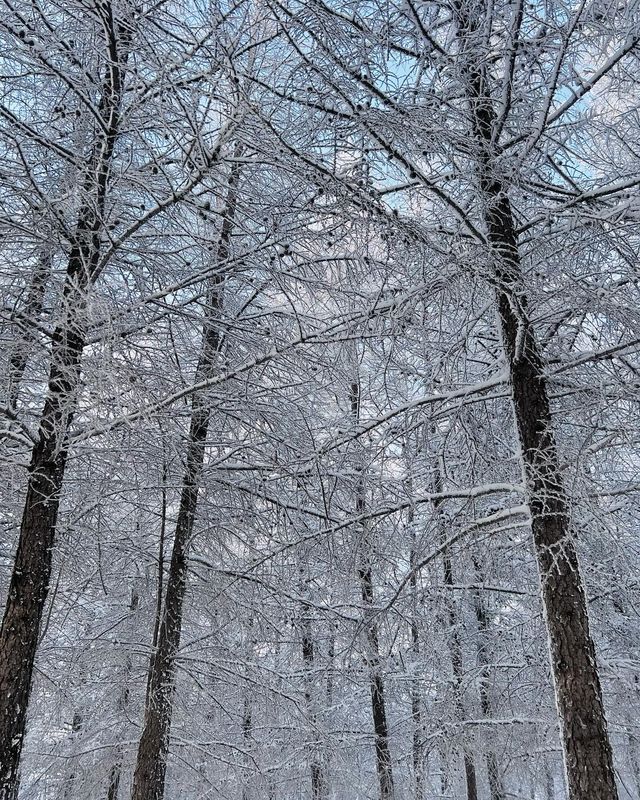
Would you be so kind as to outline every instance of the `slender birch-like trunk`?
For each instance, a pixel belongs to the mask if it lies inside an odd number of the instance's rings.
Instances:
[[[378,627],[371,617],[374,601],[374,593],[372,563],[373,559],[372,547],[367,522],[363,521],[360,525],[361,534],[359,576],[361,595],[364,608],[364,624],[367,650],[366,657],[369,674],[372,714],[375,738],[376,765],[379,782],[379,800],[394,800],[394,784],[387,715],[385,701],[385,689],[381,669]],[[349,395],[351,412],[354,424],[358,424],[360,412],[360,381],[354,381],[350,387]],[[361,466],[356,491],[356,517],[364,516],[366,508],[364,480]]]
[[[455,717],[461,727],[463,768],[465,777],[467,800],[478,800],[477,775],[473,755],[466,743],[463,726],[465,719],[465,713],[463,693],[464,666],[459,619],[453,589],[454,584],[453,567],[449,547],[444,547],[442,555],[447,623],[449,631],[449,645],[453,678],[454,704]],[[444,520],[440,509],[441,501],[434,501],[434,508],[440,542],[444,543],[447,538]],[[442,467],[437,461],[435,467],[434,494],[441,494],[443,489],[442,478]]]
[[[457,720],[460,725],[464,726],[465,716],[463,692],[464,667],[459,625],[459,620],[452,588],[454,584],[453,575],[453,568],[449,550],[447,547],[443,552],[444,585],[447,593],[447,616],[454,687],[454,706]],[[477,777],[473,755],[469,748],[464,740],[464,730],[462,729],[463,742],[462,750],[467,800],[478,800]]]
[[[480,707],[483,717],[488,720],[493,717],[493,709],[489,690],[490,674],[489,660],[487,651],[489,632],[489,622],[486,608],[479,589],[476,589],[473,594],[473,602],[474,612],[478,626],[479,639],[477,652],[478,663],[481,670],[479,688]],[[491,800],[505,800],[505,791],[501,772],[496,753],[491,743],[486,750],[485,757]],[[484,583],[484,572],[478,559],[474,557],[474,565],[479,584]]]
[[[121,743],[117,742],[115,754],[115,758],[110,770],[107,792],[107,800],[117,800],[122,771],[123,761],[123,751]],[[119,711],[124,715],[129,707],[130,694],[129,685],[129,681],[132,668],[132,663],[130,655],[127,655],[125,665],[123,684],[119,699],[118,706]],[[132,615],[135,613],[139,605],[139,595],[137,591],[133,589],[129,609]]]
[[[245,657],[246,661],[244,666],[245,678],[243,690],[242,717],[241,724],[244,768],[242,778],[242,789],[241,796],[242,800],[252,800],[253,795],[252,764],[252,754],[254,738],[253,727],[253,702],[254,688],[251,671],[252,663],[255,656],[255,638],[253,617],[250,617],[247,622]]]
[[[139,744],[133,783],[132,800],[163,800],[175,686],[175,659],[180,645],[184,600],[187,586],[188,554],[198,506],[198,497],[211,411],[208,400],[198,393],[192,395],[191,420],[186,451],[186,465],[169,569],[166,586],[163,611],[154,652],[149,668],[143,727]],[[224,275],[216,272],[211,279],[207,296],[201,349],[195,377],[196,382],[208,380],[215,375],[224,334],[220,326],[220,313],[223,301]],[[229,178],[229,185],[216,259],[220,265],[227,260],[235,213],[239,168],[234,165]]]
[[[415,512],[411,506],[407,515],[407,526],[409,530],[410,542],[409,561],[411,573],[410,581],[411,603],[410,632],[410,648],[412,663],[412,673],[410,694],[411,698],[412,738],[412,758],[414,793],[414,800],[424,800],[425,792],[425,755],[423,723],[423,704],[420,678],[418,672],[418,666],[421,650],[421,643],[420,630],[418,622],[418,571],[416,567],[418,561],[417,540],[415,526]],[[409,497],[413,494],[411,474],[406,484]]]

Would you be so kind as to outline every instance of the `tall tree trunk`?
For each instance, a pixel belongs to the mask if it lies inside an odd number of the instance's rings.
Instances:
[[[122,762],[119,754],[119,756],[110,769],[107,793],[107,800],[117,800],[118,796],[122,770]]]
[[[419,677],[418,666],[421,651],[420,632],[418,621],[418,586],[417,581],[418,571],[416,567],[418,560],[417,544],[414,520],[415,516],[414,509],[410,508],[407,519],[407,523],[410,534],[410,547],[409,560],[411,572],[410,585],[411,597],[410,648],[412,661],[411,698],[411,713],[413,729],[412,734],[412,759],[414,786],[414,800],[423,800],[425,792],[425,759],[424,736],[422,716],[423,715],[421,685]],[[408,494],[412,496],[412,482],[409,478],[408,485]]]
[[[477,153],[478,176],[487,238],[494,258],[498,310],[505,354],[510,373],[513,408],[526,479],[534,545],[541,583],[543,605],[548,633],[557,707],[560,718],[569,800],[617,800],[617,795],[611,747],[608,735],[594,645],[590,632],[588,610],[553,429],[547,383],[533,325],[529,318],[515,224],[507,187],[500,182],[494,169],[495,147],[492,139],[496,118],[486,79],[484,62],[470,49],[463,68]],[[472,14],[471,0],[457,3],[460,42],[473,42],[478,33]]]
[[[307,733],[309,740],[305,748],[309,755],[309,760],[312,800],[324,800],[328,793],[325,750],[321,735],[320,716],[318,706],[318,687],[315,680],[316,660],[316,644],[314,640],[313,621],[308,603],[304,599],[310,597],[307,566],[309,562],[309,553],[298,551],[299,593],[302,600],[300,604],[300,639],[303,668],[304,694],[307,716]],[[303,492],[296,495],[298,506],[303,508],[304,500]],[[303,489],[304,481],[300,476],[297,480],[297,490]]]
[[[255,783],[255,772],[252,768],[253,760],[252,755],[254,738],[253,721],[253,703],[255,688],[253,667],[255,656],[256,639],[254,629],[254,618],[250,615],[246,626],[245,665],[244,669],[245,675],[241,726],[244,757],[244,767],[242,777],[242,789],[241,796],[242,800],[252,800]]]
[[[314,686],[315,648],[310,620],[306,608],[303,607],[301,625],[301,646],[304,669],[305,686],[304,691],[309,723],[310,733],[315,740],[319,737],[318,722]],[[325,770],[323,759],[316,741],[310,745],[310,763],[312,800],[324,800],[327,793],[327,786]]]
[[[241,778],[241,800],[251,800],[255,792],[255,772],[253,755],[254,745],[254,717],[255,675],[254,666],[256,642],[254,627],[254,618],[252,614],[246,621],[246,626],[242,624],[245,633],[242,651],[244,655],[244,680],[242,684],[242,708],[241,727],[243,762],[243,768]]]
[[[185,472],[165,593],[164,606],[155,649],[149,668],[143,727],[139,744],[133,783],[132,800],[163,800],[175,685],[175,660],[180,644],[184,600],[187,584],[188,552],[197,510],[199,489],[211,412],[207,399],[196,392],[192,398],[191,422],[187,444]],[[211,279],[207,297],[201,349],[195,377],[196,382],[210,379],[215,373],[223,338],[219,317],[223,300],[224,276],[216,273]],[[216,260],[222,265],[227,259],[236,206],[236,192],[240,169],[234,164],[229,179],[229,189],[223,213],[223,220]]]
[[[26,715],[30,695],[34,662],[44,607],[48,592],[60,496],[67,460],[67,432],[75,411],[81,358],[85,342],[85,303],[87,289],[94,278],[99,258],[105,204],[111,160],[118,131],[125,54],[130,31],[114,21],[109,3],[101,5],[106,30],[109,65],[104,80],[99,112],[105,126],[97,135],[98,140],[89,163],[84,188],[86,200],[80,211],[68,262],[62,301],[62,317],[53,334],[47,394],[41,416],[37,440],[33,447],[28,474],[28,484],[17,549],[0,635],[0,800],[14,800],[17,794],[20,756],[26,727]]]
[[[411,713],[413,726],[412,737],[412,754],[414,785],[414,800],[423,800],[424,796],[425,760],[423,736],[422,705],[421,689],[416,667],[420,654],[420,638],[414,601],[414,606],[411,623],[411,650],[414,663],[411,690]],[[411,591],[415,599],[417,589],[417,576],[414,572],[411,579]],[[415,553],[415,548],[412,544],[412,549],[410,562],[412,570],[416,562]]]
[[[489,624],[487,611],[479,589],[475,589],[473,596],[473,605],[479,633],[478,654],[478,663],[481,669],[479,691],[480,706],[483,717],[488,720],[493,717],[493,709],[489,690],[490,676],[489,660],[487,651],[489,634]],[[491,741],[492,737],[488,737],[489,741],[485,757],[491,800],[505,800],[505,792],[501,773],[495,750]],[[484,583],[484,572],[478,559],[474,557],[473,561],[479,584]]]
[[[119,742],[116,746],[116,756],[109,772],[109,777],[107,791],[107,800],[117,800],[122,772],[123,760],[123,754],[121,745]],[[119,708],[125,712],[129,702],[129,691],[126,682],[120,697]],[[131,668],[131,659],[127,657],[125,680],[126,681]]]
[[[367,524],[365,520],[361,523],[360,564],[358,572],[365,619],[364,624],[366,643],[366,659],[369,672],[371,703],[375,740],[376,765],[379,782],[379,800],[394,800],[394,785],[392,763],[389,741],[389,732],[385,701],[385,689],[381,669],[378,629],[372,618],[374,603],[374,592],[372,566],[373,553]],[[360,404],[360,385],[358,380],[350,385],[350,401],[351,413],[355,424],[359,422]],[[363,470],[361,466],[356,491],[356,514],[359,518],[364,515],[366,507]]]
[[[460,641],[460,625],[453,595],[453,568],[451,562],[451,558],[448,548],[442,553],[442,560],[444,568],[444,584],[447,589],[447,613],[449,629],[449,647],[451,651],[451,667],[453,674],[454,706],[458,722],[463,726],[465,717],[462,685],[464,677],[464,665],[462,655],[462,647]],[[465,736],[463,728],[462,760],[464,767],[464,775],[467,788],[467,800],[478,800],[478,782],[472,753],[464,740]]]
[[[251,796],[250,763],[251,765],[251,749],[253,734],[253,722],[252,705],[249,686],[246,686],[243,702],[242,727],[242,737],[244,752],[244,770],[242,780],[242,800],[250,800]]]
[[[446,589],[447,611],[451,658],[454,686],[454,706],[457,720],[460,725],[464,725],[465,715],[463,693],[464,665],[459,626],[459,621],[453,591],[453,569],[449,551],[447,547],[443,552],[444,585]],[[477,781],[477,776],[472,752],[466,744],[464,730],[462,730],[463,742],[462,750],[467,800],[478,800]]]
[[[522,294],[516,290],[512,276],[500,275],[502,285],[510,288],[499,290],[499,308],[504,341],[510,367],[514,407],[522,454],[525,464],[536,556],[540,575],[558,712],[560,717],[570,800],[616,800],[617,795],[611,747],[608,735],[594,645],[590,632],[587,603],[574,538],[570,527],[568,507],[553,432],[547,389],[542,365]],[[507,198],[504,194],[490,215],[493,234],[507,237],[498,245],[508,244],[512,257],[516,256],[513,222]]]
[[[328,640],[327,653],[326,682],[323,695],[325,699],[324,708],[321,712],[321,716],[323,724],[323,732],[329,731],[330,720],[334,720],[335,684],[335,676],[336,672],[335,663],[336,634],[337,626],[335,622],[331,620]],[[326,779],[326,796],[329,797],[332,793],[332,749],[327,747],[324,752],[324,764]]]
[[[116,747],[116,753],[115,758],[109,773],[109,778],[107,792],[107,800],[117,800],[122,771],[123,753],[122,745],[119,741]],[[130,693],[128,684],[132,667],[131,655],[127,655],[125,665],[123,684],[118,704],[119,710],[124,714],[127,710],[129,705]],[[139,596],[135,588],[132,592],[129,610],[133,615],[138,608],[139,604]]]
[[[461,728],[463,765],[465,777],[467,800],[478,800],[477,781],[477,775],[473,755],[467,744],[463,726],[465,719],[465,714],[463,692],[464,664],[460,633],[460,626],[453,588],[454,584],[453,567],[449,548],[445,547],[442,554],[447,620],[447,624],[449,631],[449,645],[453,677],[454,709],[456,718]],[[446,540],[446,533],[444,521],[440,508],[441,502],[437,500],[434,505],[439,538],[443,544]],[[441,465],[436,462],[435,469],[434,493],[441,494],[443,489]]]

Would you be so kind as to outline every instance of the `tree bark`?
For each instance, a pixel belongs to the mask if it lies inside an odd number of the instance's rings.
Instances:
[[[447,612],[450,642],[451,662],[452,666],[454,689],[454,706],[457,720],[460,725],[464,725],[465,715],[463,695],[464,666],[462,648],[460,638],[459,621],[452,588],[454,584],[452,563],[449,550],[447,547],[443,552],[444,585],[446,590]],[[478,800],[477,777],[473,755],[464,740],[464,730],[462,729],[463,742],[462,750],[467,800]]]
[[[376,766],[379,782],[379,800],[394,800],[394,785],[392,763],[389,742],[389,734],[385,700],[385,689],[381,670],[378,628],[371,618],[374,601],[371,542],[369,536],[367,524],[364,520],[361,524],[362,540],[360,546],[360,564],[358,573],[365,618],[364,623],[367,650],[366,660],[369,671],[371,705],[375,739]],[[351,413],[355,424],[359,421],[360,399],[360,383],[356,381],[350,385],[350,399]],[[358,517],[364,515],[366,506],[364,480],[361,467],[356,490],[356,513]]]
[[[462,64],[477,152],[478,179],[487,238],[495,265],[497,305],[504,349],[509,370],[514,414],[525,474],[535,553],[539,571],[558,713],[560,718],[569,800],[618,800],[612,753],[608,735],[594,645],[590,632],[588,610],[553,429],[549,397],[543,364],[533,326],[529,318],[515,224],[507,188],[494,173],[495,146],[492,138],[496,118],[482,61],[471,50]],[[477,33],[468,2],[457,4],[460,42],[471,42]]]
[[[207,399],[196,393],[192,398],[192,412],[186,452],[186,463],[182,490],[166,587],[163,612],[156,645],[149,669],[143,727],[139,744],[133,783],[132,800],[163,800],[175,685],[175,660],[180,644],[184,601],[187,585],[188,555],[198,504],[198,494],[211,412]],[[224,276],[216,273],[211,279],[207,297],[201,349],[195,377],[196,383],[211,378],[215,373],[223,338],[219,317],[223,300]],[[236,206],[236,197],[239,169],[234,165],[231,171],[216,261],[221,264],[227,259]]]
[[[465,740],[463,725],[465,718],[463,691],[464,668],[463,655],[460,637],[459,620],[453,590],[454,581],[453,574],[453,567],[449,548],[445,547],[442,552],[443,570],[447,623],[449,630],[449,645],[453,677],[454,705],[455,717],[461,727],[463,766],[465,778],[467,800],[478,800],[477,781],[477,775],[473,755],[469,749]],[[441,501],[434,501],[434,508],[439,539],[443,544],[447,538],[444,520],[440,509]],[[442,468],[440,463],[436,462],[435,467],[434,494],[440,494],[443,490]]]
[[[318,722],[313,681],[313,676],[315,665],[315,647],[311,627],[311,622],[305,609],[303,607],[301,625],[301,648],[304,667],[305,687],[304,691],[309,723],[310,732],[314,740],[318,738]],[[322,756],[318,751],[318,747],[315,740],[310,746],[310,764],[312,800],[324,800],[327,794],[327,781]]]
[[[252,772],[252,754],[254,737],[253,724],[253,702],[255,685],[253,681],[252,668],[255,656],[255,648],[256,642],[254,630],[254,618],[250,615],[246,625],[246,643],[244,647],[245,659],[246,659],[244,669],[245,675],[243,697],[241,726],[243,753],[243,763],[241,800],[249,800],[253,797],[255,781],[255,771]]]
[[[121,743],[116,744],[116,756],[109,773],[109,779],[107,793],[107,800],[117,800],[122,771],[123,752]],[[129,705],[130,692],[128,684],[132,666],[131,656],[127,655],[125,666],[123,685],[118,704],[119,710],[124,713],[127,709]],[[132,592],[129,610],[133,615],[138,608],[139,604],[139,596],[135,588]]]
[[[407,525],[409,529],[410,541],[409,561],[411,572],[410,584],[411,598],[410,649],[412,661],[411,698],[411,714],[413,727],[412,734],[412,757],[414,792],[414,800],[424,800],[425,790],[425,755],[423,723],[423,706],[420,680],[418,673],[418,664],[421,650],[420,631],[418,623],[418,586],[417,579],[418,571],[416,567],[418,560],[416,534],[414,522],[415,516],[414,509],[410,507],[407,518]],[[409,496],[413,494],[412,480],[410,476],[408,481],[407,489]]]
[[[242,781],[242,800],[250,800],[251,796],[250,763],[251,765],[251,750],[253,735],[253,722],[252,705],[249,686],[246,686],[243,702],[242,727],[242,737],[244,752],[244,771]]]
[[[101,8],[105,23],[109,64],[104,80],[99,112],[105,124],[90,159],[84,186],[86,200],[80,211],[68,262],[62,301],[62,317],[53,334],[47,394],[41,416],[37,440],[33,447],[28,474],[28,484],[17,549],[0,635],[0,800],[14,800],[18,790],[20,758],[26,725],[26,717],[31,689],[33,668],[44,607],[48,592],[60,496],[67,460],[67,432],[75,411],[81,359],[85,343],[84,309],[87,290],[94,278],[99,258],[104,211],[111,160],[118,131],[125,54],[130,32],[114,20],[109,3],[105,3]]]
[[[478,663],[481,669],[479,692],[480,705],[483,717],[490,720],[494,714],[489,689],[490,673],[489,660],[487,651],[489,632],[489,622],[486,608],[478,588],[473,593],[474,612],[478,626],[479,639],[478,646]],[[490,793],[491,800],[505,800],[505,791],[499,764],[490,736],[485,756]],[[478,559],[474,558],[474,565],[479,584],[484,583],[484,572]]]
[[[540,575],[558,712],[560,718],[570,800],[616,800],[617,794],[611,748],[607,730],[594,644],[590,633],[587,603],[574,539],[570,524],[568,503],[554,437],[548,393],[541,359],[521,286],[521,271],[511,207],[507,196],[494,182],[485,185],[488,206],[486,222],[490,240],[500,264],[498,268],[498,305],[503,339],[510,371],[513,406],[525,470],[535,550]]]

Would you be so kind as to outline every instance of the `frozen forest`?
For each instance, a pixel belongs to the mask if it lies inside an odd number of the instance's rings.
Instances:
[[[0,800],[640,800],[640,0],[0,0]]]

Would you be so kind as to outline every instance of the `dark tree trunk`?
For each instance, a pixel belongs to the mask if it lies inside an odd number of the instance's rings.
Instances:
[[[122,763],[123,755],[120,743],[116,747],[116,755],[110,770],[107,792],[107,800],[117,800],[122,772]],[[127,708],[129,699],[129,690],[125,684],[119,703],[120,709],[124,711]],[[131,661],[128,657],[127,662],[127,674],[130,670],[131,666]]]
[[[497,179],[494,169],[495,146],[492,137],[495,126],[495,114],[481,61],[470,53],[463,67],[477,152],[478,173],[487,239],[492,252],[495,268],[497,302],[504,348],[510,375],[514,414],[525,471],[535,552],[540,576],[558,713],[560,720],[569,794],[569,800],[617,800],[617,791],[594,646],[589,627],[588,610],[553,429],[549,398],[542,360],[528,311],[514,219],[506,187]],[[461,3],[457,7],[461,41],[472,41],[477,34],[467,4]]]
[[[187,451],[186,465],[161,622],[155,651],[150,663],[143,729],[138,750],[132,796],[134,800],[159,800],[163,797],[174,689],[174,661],[180,644],[183,604],[185,595],[188,563],[188,549],[194,526],[200,477],[204,459],[205,444],[211,412],[205,400],[194,395]],[[205,337],[196,380],[206,380],[212,373],[218,348],[218,332],[211,326],[209,336]],[[219,303],[211,293],[210,304]]]
[[[364,624],[366,643],[366,659],[369,670],[371,703],[375,740],[376,765],[379,782],[379,800],[394,800],[394,785],[392,763],[389,741],[389,733],[385,701],[385,689],[381,670],[378,628],[371,616],[374,605],[374,592],[372,566],[372,544],[370,540],[367,524],[365,520],[361,524],[362,540],[360,544],[360,565],[358,571],[365,619]],[[366,511],[364,479],[361,468],[356,491],[356,516],[361,517]],[[356,381],[350,386],[350,403],[352,416],[356,424],[359,420],[360,394],[360,384]]]
[[[131,800],[163,800],[175,685],[175,660],[180,644],[184,601],[187,584],[188,552],[197,510],[199,488],[211,411],[207,399],[196,393],[192,399],[191,421],[186,452],[186,462],[183,484],[165,593],[164,606],[155,649],[149,668],[143,727],[138,749]],[[223,338],[219,318],[223,299],[224,279],[222,274],[216,273],[212,279],[207,296],[201,351],[196,371],[196,382],[210,379],[215,373]],[[227,260],[236,206],[236,191],[239,175],[238,168],[234,165],[229,180],[229,189],[217,253],[217,263],[222,264]]]
[[[18,545],[0,636],[0,800],[13,800],[17,796],[19,763],[26,723],[26,711],[30,695],[33,667],[44,606],[48,590],[60,490],[66,462],[66,453],[60,442],[64,403],[59,393],[75,386],[77,380],[78,344],[68,354],[67,369],[72,371],[60,386],[58,382],[59,368],[52,368],[52,379],[41,422],[39,439],[32,452],[27,492]]]
[[[487,227],[498,265],[498,304],[503,339],[510,371],[514,411],[525,468],[535,550],[540,576],[558,710],[561,724],[570,800],[617,800],[617,791],[594,646],[590,631],[587,605],[554,436],[547,387],[541,360],[522,289],[520,264],[510,203],[505,193],[492,181],[484,180],[487,203]]]
[[[303,609],[301,645],[305,677],[305,699],[309,721],[310,734],[316,741],[319,735],[314,687],[315,649],[311,627],[311,621],[308,617],[305,609]],[[310,764],[312,800],[324,800],[327,794],[327,783],[323,759],[315,740],[310,747],[311,753]]]
[[[447,612],[451,658],[454,688],[454,705],[457,722],[463,727],[465,718],[463,694],[464,665],[460,634],[460,625],[452,587],[454,584],[452,563],[448,548],[443,551],[444,585],[446,590]],[[473,756],[466,743],[464,731],[462,728],[463,745],[462,750],[464,771],[465,775],[467,800],[478,800],[477,777]]]
[[[17,549],[0,635],[0,800],[14,800],[17,794],[20,756],[25,732],[34,663],[44,607],[48,592],[60,496],[67,460],[67,432],[75,411],[81,358],[85,342],[85,302],[87,289],[94,277],[99,258],[105,201],[111,160],[119,125],[123,65],[121,47],[129,34],[116,25],[108,3],[101,7],[108,35],[109,65],[105,76],[99,112],[106,125],[89,162],[84,189],[88,200],[81,208],[69,257],[62,301],[62,319],[53,333],[47,395],[41,416],[37,440],[33,448],[28,473],[28,484]]]
[[[245,694],[243,702],[242,727],[242,738],[244,750],[244,772],[242,780],[242,800],[250,800],[251,796],[250,763],[251,765],[251,750],[253,735],[253,723],[252,706],[250,694],[250,689],[247,685],[245,688]]]
[[[453,588],[454,583],[452,562],[449,548],[443,549],[443,576],[444,580],[447,621],[449,632],[449,645],[453,677],[454,709],[456,719],[461,728],[463,765],[465,777],[467,800],[478,800],[477,783],[477,777],[473,755],[467,745],[464,729],[465,713],[463,693],[464,665],[462,648],[460,636],[460,626]],[[443,544],[446,540],[446,529],[440,506],[440,501],[435,501],[434,507],[439,538]],[[434,493],[439,494],[443,491],[441,465],[436,462],[435,469]]]
[[[490,682],[490,674],[489,659],[487,650],[489,637],[489,622],[486,608],[479,589],[474,592],[473,601],[474,611],[478,627],[479,638],[478,649],[478,663],[481,669],[479,692],[480,705],[483,717],[487,719],[492,719],[493,711],[489,688]],[[487,737],[489,741],[485,756],[491,800],[505,800],[505,792],[501,773],[498,761],[491,737]],[[478,560],[474,557],[474,566],[479,583],[484,583],[484,573]]]
[[[487,224],[491,242],[500,261],[498,303],[503,339],[510,370],[514,410],[526,475],[535,550],[540,576],[558,710],[561,724],[570,800],[616,800],[617,792],[594,646],[589,627],[588,610],[574,538],[570,526],[568,506],[553,432],[548,394],[542,363],[522,292],[519,259],[508,197],[498,191],[488,193]]]
[[[412,739],[412,754],[414,785],[414,800],[423,800],[424,796],[425,760],[423,736],[422,707],[422,700],[419,676],[414,675],[411,688],[411,713],[413,726]],[[417,663],[420,653],[420,637],[415,612],[411,624],[411,648],[414,662]],[[411,588],[415,597],[417,577],[414,573],[411,580]],[[412,559],[414,564],[416,559]],[[412,550],[412,558],[414,553]]]

